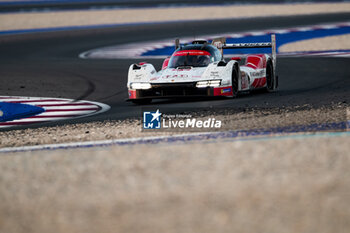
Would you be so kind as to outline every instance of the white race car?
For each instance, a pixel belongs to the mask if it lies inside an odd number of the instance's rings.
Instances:
[[[276,48],[275,35],[271,35],[271,42],[255,43],[226,44],[226,39],[222,38],[214,39],[210,45],[207,41],[198,40],[186,45],[181,45],[177,38],[175,52],[163,62],[162,70],[157,71],[152,64],[146,63],[132,64],[129,69],[127,87],[128,88],[129,100],[137,104],[143,104],[150,103],[152,99],[159,98],[195,97],[204,96],[215,96],[236,97],[239,92],[244,92],[256,89],[265,89],[268,91],[272,91],[276,89],[278,85],[278,78],[275,73],[276,69]],[[233,49],[235,48],[271,48],[271,54],[260,54],[232,57],[229,61],[225,61],[223,53],[223,49]]]

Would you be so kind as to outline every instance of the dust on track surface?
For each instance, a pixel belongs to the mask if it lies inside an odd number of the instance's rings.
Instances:
[[[207,6],[193,7],[183,7],[179,8],[173,7],[147,8],[103,10],[76,11],[42,12],[16,13],[0,14],[0,30],[4,31],[47,28],[58,27],[87,26],[100,25],[153,23],[158,22],[158,23],[176,21],[192,21],[226,19],[232,18],[263,17],[297,15],[303,15],[339,13],[350,13],[350,3],[339,3],[296,4],[276,4],[244,5],[220,5],[205,7]]]
[[[329,36],[322,38],[304,40],[286,44],[279,47],[279,51],[282,52],[292,52],[313,51],[317,51],[338,50],[346,50],[350,49],[350,34],[345,34],[347,35],[335,36]]]
[[[310,137],[263,140],[237,141],[233,140],[203,143],[180,144],[169,146],[165,144],[153,146],[148,145],[31,152],[2,154],[0,158],[0,187],[0,231],[5,232],[125,232],[239,232],[293,232],[346,233],[350,226],[349,168],[350,164],[349,145],[349,134],[332,137]]]
[[[88,9],[93,10],[100,9],[127,8],[148,8],[153,7],[196,6],[202,6],[225,5],[229,5],[233,4],[237,5],[244,4],[271,4],[292,3],[287,0],[251,0],[247,1],[225,0],[217,0],[214,2],[210,0],[194,0],[190,1],[184,0],[140,0],[126,1],[114,0],[76,1],[29,1],[21,1],[20,0],[21,4],[12,4],[15,2],[20,2],[15,0],[10,4],[4,4],[0,5],[0,12],[35,12],[42,11],[75,10],[81,10]],[[297,3],[329,3],[329,0],[315,0],[311,1],[307,0],[298,0]],[[333,1],[333,3],[342,3],[346,1],[336,0],[338,1]],[[7,0],[0,0],[0,4],[2,2],[10,2]]]

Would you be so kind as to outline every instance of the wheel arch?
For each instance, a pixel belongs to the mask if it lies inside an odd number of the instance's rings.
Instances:
[[[157,72],[155,68],[152,64],[148,63],[143,63],[145,64],[131,64],[128,71],[128,75],[127,84],[129,88],[130,83],[135,81],[140,82],[149,82],[153,74],[154,76]]]
[[[239,63],[235,60],[232,60],[228,63],[231,63],[230,68],[230,83],[232,87],[232,92],[234,98],[241,89],[241,76],[240,67]],[[234,72],[236,73],[236,77],[234,77]],[[236,81],[233,80],[236,78]],[[236,92],[235,89],[235,87],[236,88]],[[237,83],[234,83],[235,82]],[[236,84],[236,87],[235,86]]]

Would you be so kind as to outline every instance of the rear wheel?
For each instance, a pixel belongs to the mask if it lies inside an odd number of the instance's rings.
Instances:
[[[232,89],[233,97],[237,97],[238,93],[238,70],[236,65],[235,65],[232,70]]]
[[[274,73],[272,63],[270,59],[267,63],[266,68],[266,80],[267,84],[266,89],[267,92],[270,92],[274,90]]]
[[[130,101],[133,101],[131,102],[138,105],[142,105],[149,104],[152,102],[152,99],[135,99]]]

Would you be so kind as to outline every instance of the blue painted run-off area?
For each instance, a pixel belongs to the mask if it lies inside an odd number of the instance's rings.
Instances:
[[[312,29],[308,31],[293,31],[285,33],[276,33],[276,37],[277,51],[278,53],[278,48],[282,45],[292,42],[329,36],[333,36],[346,34],[350,33],[350,26],[342,26],[342,27],[326,29]],[[271,35],[268,34],[264,35],[255,36],[253,35],[240,38],[227,38],[227,43],[239,43],[262,42],[271,42]],[[271,53],[271,48],[259,48],[257,49],[228,49],[224,51],[224,54],[241,54],[264,53]],[[148,51],[142,54],[142,56],[170,56],[174,51],[174,46],[167,46],[169,47],[160,48]]]
[[[45,111],[43,108],[31,105],[24,104],[18,103],[12,103],[0,102],[0,122],[4,122],[13,120],[18,119],[34,116],[41,113]]]

